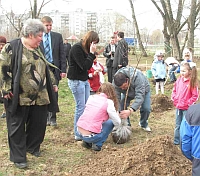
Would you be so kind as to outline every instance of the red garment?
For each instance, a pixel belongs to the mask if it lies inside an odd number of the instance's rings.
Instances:
[[[190,81],[189,79],[184,81],[184,79],[183,77],[179,77],[175,83],[174,86],[172,93],[172,100],[175,107],[182,110],[186,110],[193,104],[197,101],[199,97],[198,86],[192,89],[190,89],[189,85]]]
[[[99,89],[100,85],[104,82],[101,82],[100,75],[100,73],[95,75],[94,76],[94,72],[98,69],[101,69],[102,71],[102,76],[105,74],[104,69],[104,67],[98,62],[94,62],[91,68],[89,69],[91,70],[88,70],[89,79],[88,80],[90,84],[91,90],[91,91],[95,91],[95,92]]]

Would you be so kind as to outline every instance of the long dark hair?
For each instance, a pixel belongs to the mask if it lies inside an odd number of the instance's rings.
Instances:
[[[97,44],[99,41],[99,37],[97,33],[93,31],[89,31],[83,38],[82,41],[82,45],[86,53],[89,53],[90,51],[90,47],[91,43],[95,41]]]

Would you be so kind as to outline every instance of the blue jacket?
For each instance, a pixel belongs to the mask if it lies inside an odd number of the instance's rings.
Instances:
[[[155,59],[152,64],[151,70],[153,75],[155,79],[164,79],[166,76],[166,66],[164,62],[162,61],[164,60],[161,60]]]
[[[185,156],[186,157],[191,160],[193,164],[192,171],[192,175],[195,176],[199,176],[200,172],[200,115],[199,111],[200,107],[200,103],[190,106],[186,114],[185,118],[183,118],[180,129],[181,144],[181,148],[182,152]]]

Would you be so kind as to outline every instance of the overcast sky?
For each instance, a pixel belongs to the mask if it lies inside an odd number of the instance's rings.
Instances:
[[[129,2],[129,0],[70,0],[73,2],[68,4],[67,0],[53,0],[43,8],[42,12],[45,12],[53,10],[58,10],[62,12],[74,10],[77,8],[81,8],[85,10],[98,11],[108,9],[113,9],[127,17],[128,19],[132,20],[131,14],[131,10]],[[150,30],[154,30],[159,28],[162,29],[162,20],[159,14],[153,4],[150,0],[134,0],[134,6],[137,19],[139,26],[140,29],[147,28]],[[10,11],[10,9],[13,9],[14,13],[22,13],[26,10],[28,10],[30,6],[29,4],[29,0],[0,0],[2,6],[6,11]],[[42,0],[38,0],[38,8],[40,5]]]

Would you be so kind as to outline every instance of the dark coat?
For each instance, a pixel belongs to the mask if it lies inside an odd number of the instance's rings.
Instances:
[[[128,43],[123,39],[122,39],[118,41],[118,43],[116,51],[114,57],[113,66],[114,68],[118,68],[118,65],[122,65],[122,67],[124,67],[128,65]]]
[[[106,56],[106,66],[108,67],[112,67],[113,65],[113,60],[111,59],[111,55],[109,55],[109,54],[111,50],[111,46],[109,43],[105,48],[103,54],[105,58]],[[117,46],[115,43],[115,52],[117,47]]]
[[[13,95],[19,95],[20,79],[21,70],[22,58],[22,52],[23,46],[21,42],[21,39],[16,39],[12,41],[11,40],[10,45],[11,45],[13,54],[12,55],[12,91]],[[48,106],[48,110],[51,112],[54,111],[58,112],[59,110],[55,95],[55,94],[53,91],[53,84],[52,84],[48,67],[47,65],[46,72],[47,90],[49,95],[50,103]],[[14,115],[16,112],[19,100],[19,96],[14,96],[12,97],[11,110],[12,115]]]
[[[53,64],[60,69],[55,69],[55,70],[54,74],[57,80],[61,80],[60,73],[63,72],[61,73],[66,73],[66,66],[67,68],[66,61],[66,57],[65,57],[63,41],[62,36],[60,33],[52,32],[50,32],[51,40],[51,45],[53,60]],[[40,46],[41,50],[44,55],[44,46],[42,41],[40,44]]]
[[[68,59],[70,50],[71,48],[71,44],[69,43],[65,44],[64,42],[64,50],[66,59]]]

